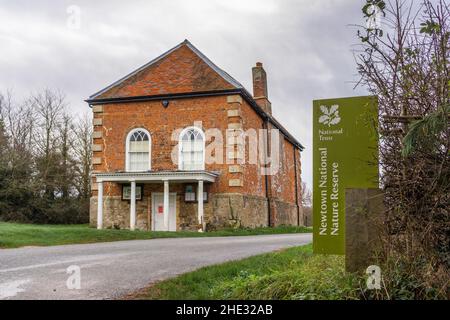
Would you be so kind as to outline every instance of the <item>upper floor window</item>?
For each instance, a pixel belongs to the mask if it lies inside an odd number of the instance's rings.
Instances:
[[[188,127],[181,132],[179,142],[179,170],[204,170],[205,168],[204,160],[205,154],[205,137],[203,132],[201,129],[194,127]]]
[[[150,142],[150,135],[148,131],[141,128],[132,130],[127,136],[126,145],[126,171],[147,171],[151,169],[150,152],[151,143]]]

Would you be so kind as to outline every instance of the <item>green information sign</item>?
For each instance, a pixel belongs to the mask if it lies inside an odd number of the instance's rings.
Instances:
[[[319,100],[313,101],[313,249],[315,253],[334,254],[345,254],[345,188],[378,188],[378,134],[376,129],[378,122],[378,107],[376,97],[372,96]]]

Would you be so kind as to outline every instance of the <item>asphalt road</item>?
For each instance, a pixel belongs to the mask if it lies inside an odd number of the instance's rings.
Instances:
[[[124,241],[104,243],[11,249],[0,249],[0,299],[114,299],[133,292],[159,280],[166,279],[205,266],[242,258],[287,247],[303,245],[312,241],[312,234],[283,234],[279,235],[245,236],[235,237],[181,238]],[[80,289],[76,289],[78,269],[80,274],[79,281]],[[72,266],[71,273],[67,273],[67,269]],[[72,289],[68,290],[67,281]]]

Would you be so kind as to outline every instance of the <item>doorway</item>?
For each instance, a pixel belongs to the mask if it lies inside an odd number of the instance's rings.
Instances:
[[[152,193],[152,230],[155,231],[176,231],[176,193],[169,193],[169,209],[168,230],[164,225],[164,193]]]

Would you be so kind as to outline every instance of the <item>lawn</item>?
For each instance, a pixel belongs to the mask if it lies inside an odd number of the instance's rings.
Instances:
[[[344,271],[344,257],[329,255],[313,255],[311,245],[295,247],[271,253],[256,256],[237,261],[228,262],[223,264],[205,267],[153,285],[127,298],[134,299],[221,299],[303,299],[307,300],[312,299],[358,299],[358,279]]]
[[[167,232],[116,230],[109,229],[99,230],[91,228],[87,225],[45,225],[23,224],[0,222],[0,248],[14,248],[26,246],[45,246],[82,243],[104,242],[126,240],[164,238],[228,236],[243,236],[267,234],[298,233],[312,232],[311,228],[288,226],[284,226],[273,228],[239,229],[229,229],[202,233],[189,231],[171,232]]]

